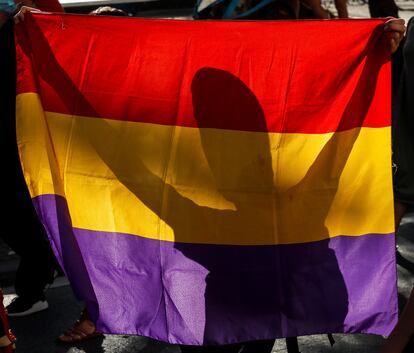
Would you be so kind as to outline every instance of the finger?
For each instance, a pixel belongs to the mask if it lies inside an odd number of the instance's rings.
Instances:
[[[19,13],[17,13],[14,17],[14,23],[17,24],[20,22],[22,22],[24,19],[24,14],[19,11]]]
[[[404,19],[393,19],[385,22],[384,26],[384,30],[387,31],[392,31],[405,32],[405,23]]]
[[[397,25],[393,24],[395,25],[385,26],[384,28],[385,32],[397,32],[404,35],[406,27],[403,25]]]
[[[14,16],[14,21],[17,25],[20,22],[24,21],[24,14],[27,12],[41,12],[39,9],[25,6],[22,6],[18,13]]]
[[[386,22],[384,23],[400,23],[405,24],[405,20],[401,18],[387,17],[386,18]]]

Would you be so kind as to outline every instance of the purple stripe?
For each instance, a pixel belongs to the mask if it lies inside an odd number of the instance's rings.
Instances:
[[[124,234],[99,232],[80,229],[72,229],[65,199],[51,195],[35,198],[34,203],[47,228],[53,247],[79,298],[85,301],[97,322],[99,330],[109,333],[136,334],[174,343],[193,344],[221,344],[241,341],[325,333],[370,333],[387,335],[396,323],[397,315],[396,273],[394,236],[373,234],[357,237],[343,236],[324,241],[302,244],[266,246],[240,246],[183,244],[160,241]]]

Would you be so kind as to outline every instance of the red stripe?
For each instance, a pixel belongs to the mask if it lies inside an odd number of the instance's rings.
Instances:
[[[34,14],[18,28],[18,36],[26,29],[29,42],[22,46],[27,55],[33,55],[34,70],[38,76],[38,90],[34,89],[26,70],[20,66],[19,92],[40,91],[44,108],[49,111],[84,116],[172,125],[240,130],[303,133],[321,133],[345,130],[356,127],[381,127],[390,125],[390,72],[389,55],[379,43],[382,31],[383,20],[285,21],[181,21],[114,18],[73,15],[56,15]]]

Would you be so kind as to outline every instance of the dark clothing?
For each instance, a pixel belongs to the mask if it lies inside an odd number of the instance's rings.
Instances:
[[[398,7],[395,2],[394,0],[369,0],[368,3],[369,7],[370,15],[373,18],[379,18],[391,16],[397,18],[398,18]]]
[[[394,173],[393,178],[395,199],[400,202],[409,205],[414,205],[414,100],[414,20],[412,17],[408,24],[406,37],[402,45],[402,70],[399,83],[399,87],[393,107],[392,140],[393,138],[393,153]]]
[[[0,185],[2,185],[2,198],[4,210],[2,212],[0,235],[7,245],[19,255],[21,259],[16,276],[15,284],[16,294],[22,297],[29,297],[35,300],[43,299],[45,286],[53,281],[54,271],[58,268],[56,261],[46,237],[44,229],[38,218],[30,197],[22,172],[17,148],[15,118],[16,70],[16,63],[12,21],[8,21],[0,30],[0,60],[1,78],[0,82],[2,86],[0,100],[1,117],[0,122],[0,149],[2,153],[2,171],[0,175]]]

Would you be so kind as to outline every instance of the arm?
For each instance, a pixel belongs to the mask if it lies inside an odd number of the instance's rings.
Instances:
[[[335,5],[338,15],[339,18],[348,18],[347,0],[335,0]]]

